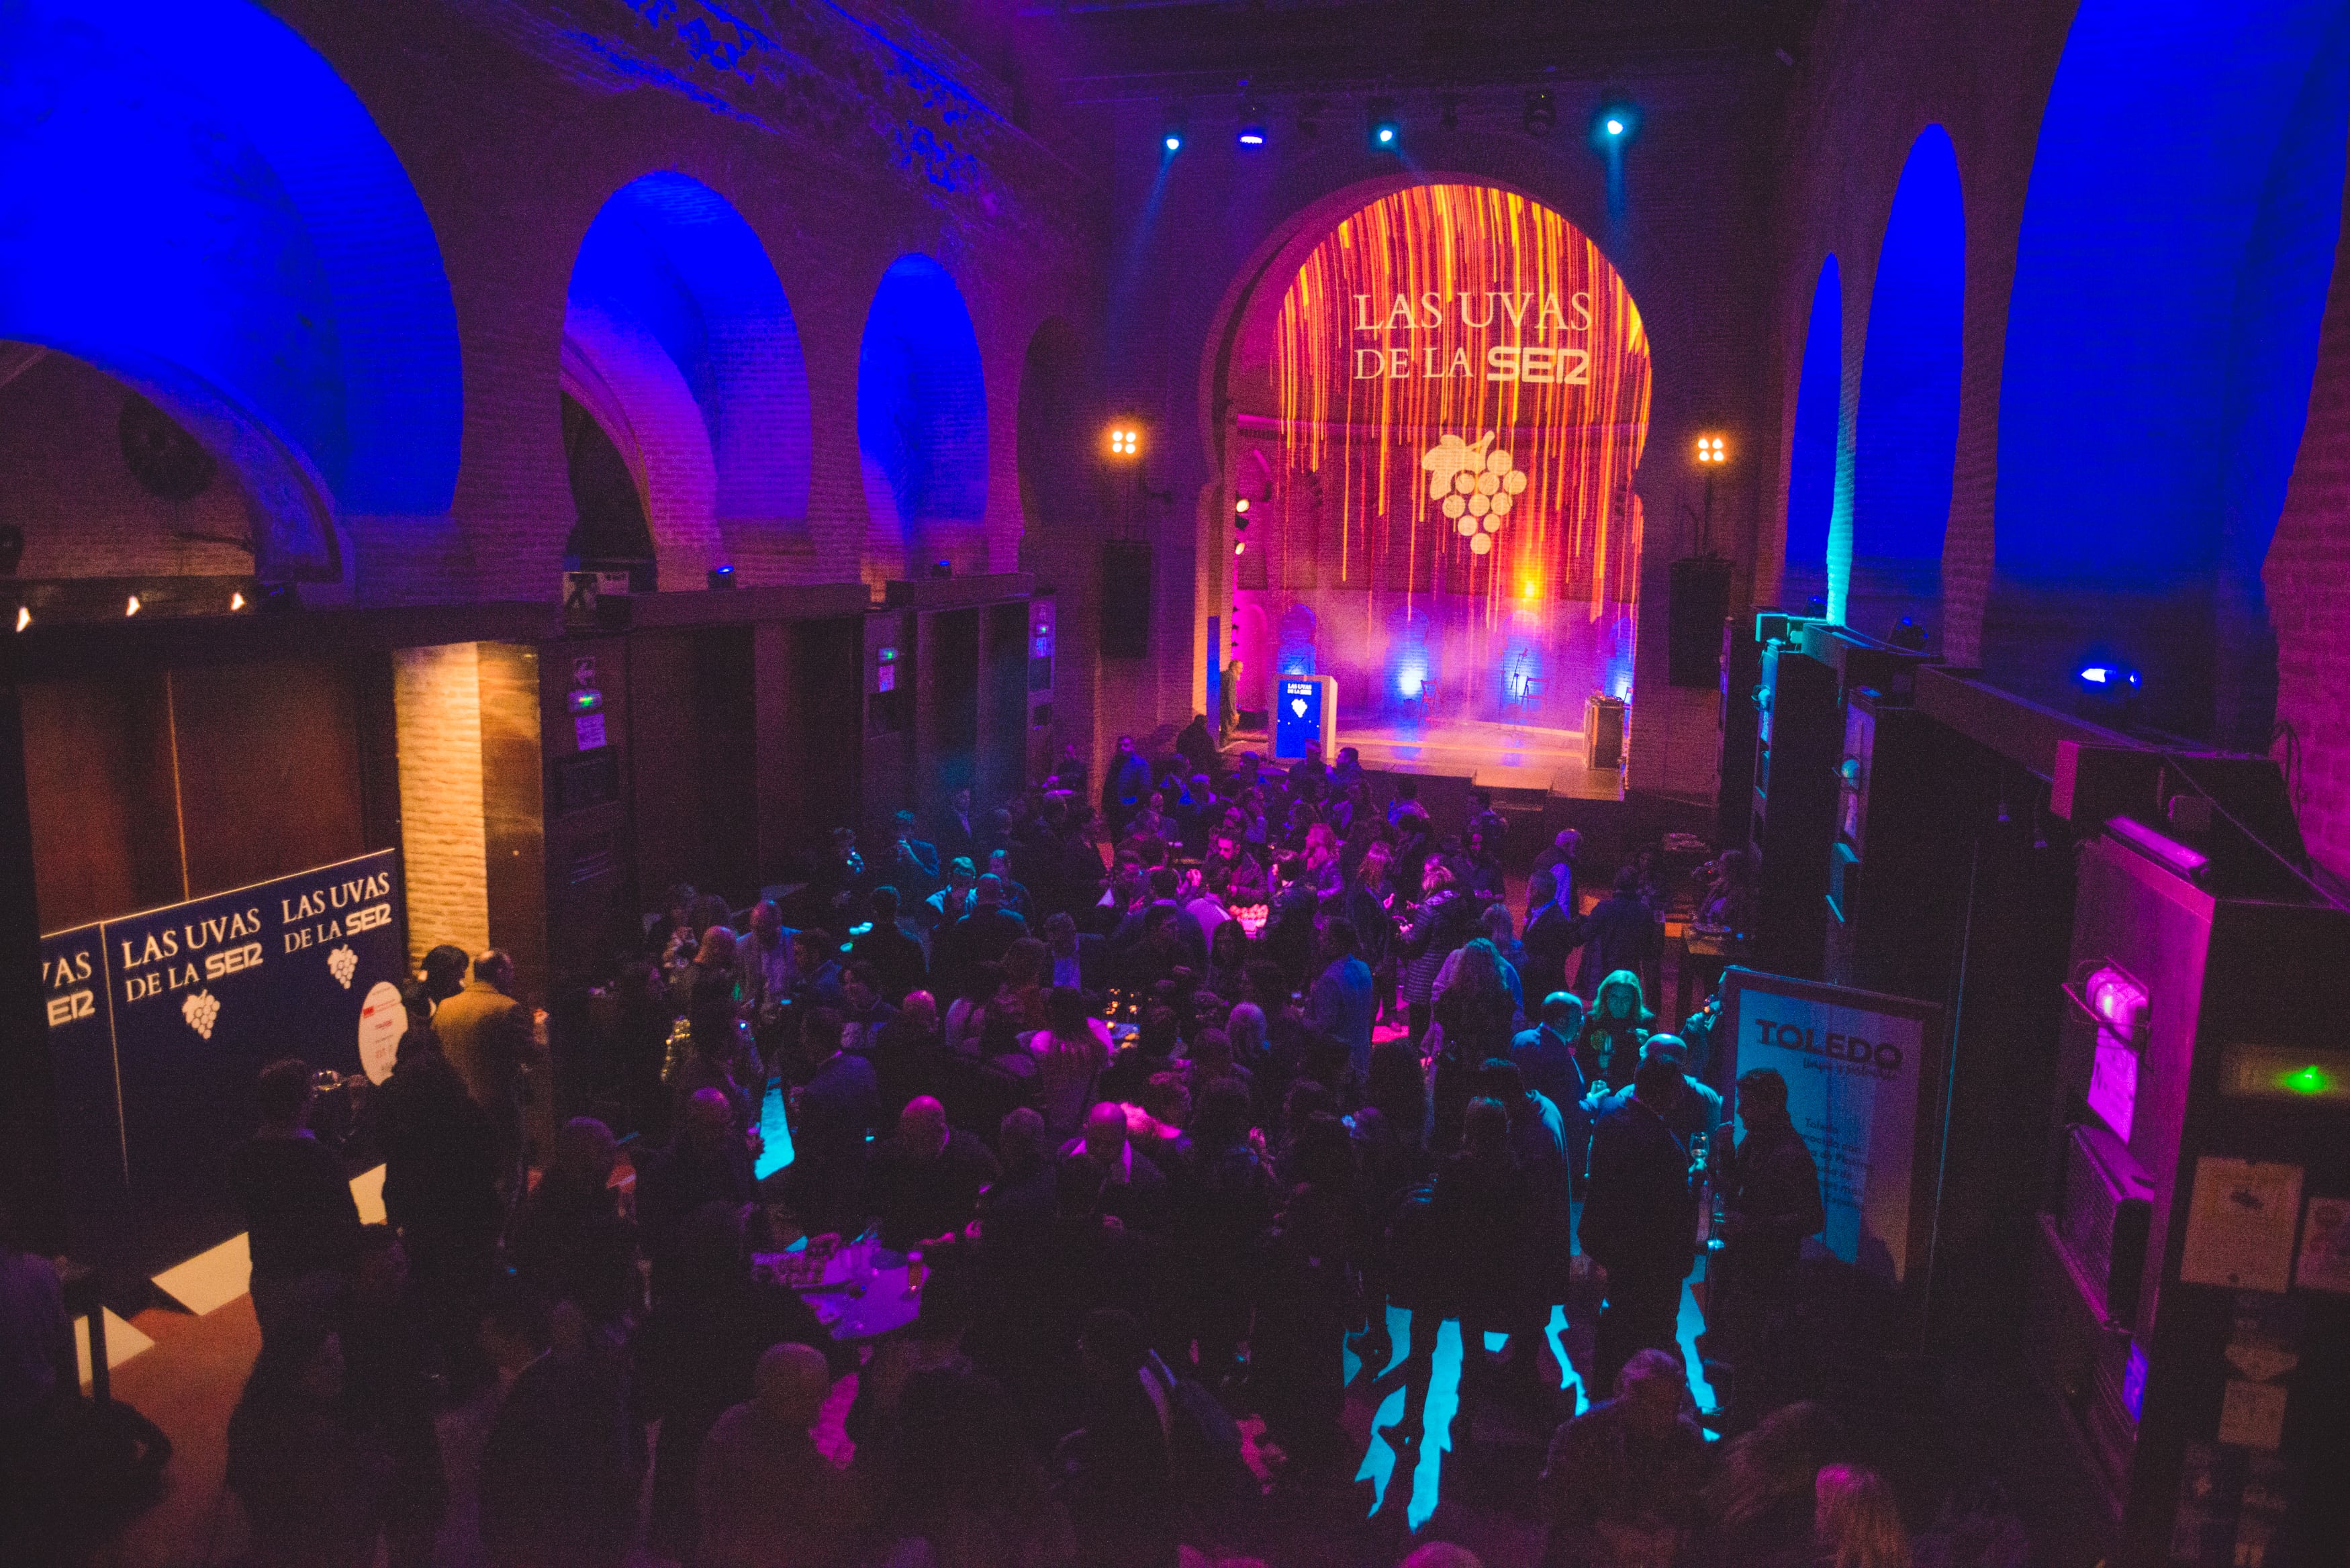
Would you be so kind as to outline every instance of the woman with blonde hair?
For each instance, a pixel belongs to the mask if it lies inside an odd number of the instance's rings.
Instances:
[[[1814,1478],[1814,1562],[1824,1568],[1911,1568],[1912,1558],[1908,1539],[1890,1489],[1877,1472],[1856,1465],[1833,1464],[1823,1467]]]

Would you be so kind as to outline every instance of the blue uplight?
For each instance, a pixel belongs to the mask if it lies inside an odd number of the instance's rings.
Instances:
[[[1252,127],[1243,129],[1238,132],[1237,140],[1240,145],[1247,147],[1263,147],[1267,140],[1265,131],[1260,128]]]
[[[1606,130],[1609,136],[1621,136],[1625,130],[1624,122],[1618,118],[1610,117],[1606,122]]]
[[[2077,672],[2077,679],[2085,684],[2107,691],[2139,688],[2142,677],[2136,670],[2116,665],[2092,663],[2082,667]]]
[[[1166,152],[1172,154],[1180,151],[1183,144],[1181,136],[1178,132],[1170,131],[1164,136],[1163,144]]]

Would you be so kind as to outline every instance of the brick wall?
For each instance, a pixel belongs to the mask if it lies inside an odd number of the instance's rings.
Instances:
[[[2318,368],[2299,456],[2262,576],[2279,648],[2277,714],[2297,739],[2299,774],[2293,780],[2303,835],[2314,855],[2336,875],[2350,876],[2350,226],[2345,227],[2324,319]],[[2280,741],[2280,759],[2291,759],[2293,751]]]
[[[419,961],[427,949],[447,941],[476,953],[490,944],[484,796],[482,702],[478,646],[463,643],[400,650],[396,656],[394,694],[398,738],[401,846],[404,859],[411,957]]]

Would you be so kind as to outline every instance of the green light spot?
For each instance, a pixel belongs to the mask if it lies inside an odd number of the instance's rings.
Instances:
[[[2334,1078],[2318,1064],[2311,1064],[2280,1075],[2277,1080],[2281,1086],[2294,1094],[2314,1096],[2327,1093],[2336,1086]]]

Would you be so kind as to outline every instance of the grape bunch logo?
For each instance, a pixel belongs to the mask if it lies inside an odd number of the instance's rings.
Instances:
[[[1487,555],[1493,547],[1494,537],[1527,487],[1527,474],[1515,467],[1511,452],[1492,447],[1496,432],[1490,431],[1471,444],[1454,433],[1442,436],[1438,445],[1425,452],[1419,465],[1430,473],[1429,493],[1476,555]]]
[[[209,1042],[222,1005],[208,991],[199,991],[185,998],[181,1010],[185,1022],[202,1038]]]
[[[345,991],[349,989],[358,963],[357,954],[346,944],[334,949],[328,956],[328,966],[332,975]]]

